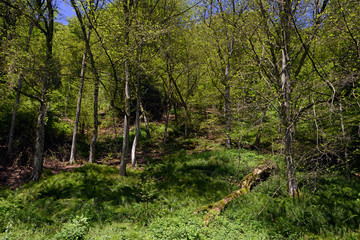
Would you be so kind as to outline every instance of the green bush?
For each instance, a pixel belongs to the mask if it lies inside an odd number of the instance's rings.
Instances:
[[[88,232],[89,230],[89,225],[88,220],[86,217],[82,216],[76,216],[75,218],[64,224],[63,225],[60,231],[55,235],[55,239],[64,240],[82,240]]]

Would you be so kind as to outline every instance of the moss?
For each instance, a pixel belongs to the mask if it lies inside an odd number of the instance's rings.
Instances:
[[[255,168],[253,172],[245,176],[242,181],[242,185],[241,189],[234,191],[219,201],[213,204],[210,204],[200,209],[195,211],[194,213],[198,213],[201,211],[207,211],[208,209],[208,213],[204,216],[204,222],[205,226],[216,216],[220,214],[222,210],[226,207],[226,205],[234,199],[238,198],[249,193],[250,192],[252,187],[256,184],[256,180],[262,175],[265,173],[263,172],[269,172],[273,169],[273,165],[266,165]],[[266,174],[267,177],[271,174]]]

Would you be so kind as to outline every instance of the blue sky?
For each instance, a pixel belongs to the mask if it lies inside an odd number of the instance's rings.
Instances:
[[[71,17],[75,15],[75,13],[72,8],[70,4],[70,2],[62,0],[58,0],[57,3],[58,7],[60,12],[56,21],[64,24],[67,25],[68,23],[66,19],[69,17],[71,18]]]

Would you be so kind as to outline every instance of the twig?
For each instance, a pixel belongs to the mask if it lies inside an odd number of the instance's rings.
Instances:
[[[258,214],[257,217],[259,217],[259,215],[263,212],[270,202],[274,196],[281,188],[286,182],[285,182],[281,184],[276,190],[268,201],[267,203],[263,208]]]

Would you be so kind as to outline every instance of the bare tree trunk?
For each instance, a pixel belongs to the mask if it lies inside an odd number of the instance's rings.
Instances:
[[[137,95],[136,114],[136,121],[135,119],[136,131],[135,136],[133,142],[131,153],[131,158],[132,168],[135,169],[136,167],[136,150],[137,144],[139,140],[140,126],[140,112],[141,94],[140,95],[141,87],[141,79],[140,70],[139,66],[141,62],[142,46],[141,44],[140,49],[138,63],[137,82]]]
[[[129,139],[129,131],[130,111],[130,101],[129,76],[128,63],[126,59],[124,66],[125,64],[125,113],[124,120],[123,139],[122,152],[119,173],[120,176],[126,176],[126,166],[128,157]]]
[[[351,179],[351,174],[349,165],[348,160],[348,155],[347,142],[346,135],[343,118],[343,115],[342,102],[340,98],[339,103],[340,113],[340,117],[342,132],[344,144],[344,160],[346,169],[346,173],[348,181],[352,180]]]
[[[95,80],[94,87],[94,103],[93,120],[94,130],[93,128],[93,133],[90,145],[90,150],[89,161],[90,163],[94,163],[95,161],[95,150],[98,133],[98,104],[99,86],[99,81]]]
[[[299,194],[298,189],[298,182],[296,176],[296,167],[295,162],[293,158],[293,143],[294,125],[291,118],[291,95],[290,62],[290,54],[289,50],[290,40],[291,14],[291,0],[281,0],[280,3],[280,20],[281,28],[283,36],[282,49],[281,48],[282,56],[282,65],[280,77],[281,78],[282,100],[282,105],[280,111],[282,119],[282,125],[284,126],[285,156],[285,161],[287,166],[286,173],[287,173],[288,189],[290,196],[294,197],[298,197]]]
[[[230,86],[228,85],[226,85],[225,90],[225,97],[224,110],[226,125],[226,136],[225,145],[227,149],[230,149],[231,147],[231,138],[230,134],[231,130],[231,122],[230,105]]]
[[[11,123],[8,141],[8,145],[7,154],[10,155],[13,153],[13,143],[15,128],[17,111],[19,106],[21,94],[20,92],[22,88],[23,77],[21,71],[19,74],[18,86],[18,90],[16,96],[15,102],[12,114]]]
[[[119,176],[126,176],[126,165],[128,160],[129,142],[129,136],[130,114],[130,80],[128,63],[129,59],[128,53],[126,53],[126,58],[124,63],[125,81],[125,114],[124,119],[123,140],[121,160],[119,171]],[[130,34],[131,19],[130,16],[131,10],[136,1],[132,0],[123,0],[123,8],[125,15],[125,33],[124,37],[125,41],[125,46],[129,46],[130,42],[129,36]],[[124,49],[127,51],[129,49]]]
[[[135,122],[136,130],[135,136],[133,142],[131,154],[131,158],[132,168],[135,169],[136,167],[136,149],[139,137],[140,127],[140,91],[139,87],[140,81],[138,78],[138,86],[137,99],[136,114],[136,118]]]
[[[111,110],[112,108],[112,119],[113,121],[114,135],[115,133],[114,138],[114,139],[116,143],[118,136],[117,138],[117,134],[116,125],[117,125],[114,113],[114,109],[112,106]]]
[[[168,126],[169,118],[170,110],[170,106],[171,106],[169,102],[168,102],[166,106],[166,114],[165,127],[164,134],[163,143],[166,143],[167,142],[168,132],[167,134]]]
[[[168,128],[169,118],[171,106],[171,99],[173,92],[173,86],[172,82],[170,82],[169,87],[169,95],[167,100],[166,109],[166,114],[165,127],[164,134],[163,143],[165,143],[167,142],[168,132],[167,133]]]
[[[261,139],[261,134],[263,126],[263,119],[265,118],[268,107],[267,105],[263,112],[261,118],[259,120],[260,124],[256,138],[254,144],[255,147],[258,148],[260,147]]]
[[[45,103],[40,103],[38,119],[37,120],[36,136],[35,153],[33,168],[32,177],[31,175],[31,180],[36,181],[38,180],[42,171],[43,165],[43,159],[44,145],[45,131],[46,113],[47,109]]]
[[[86,60],[87,53],[86,46],[83,55],[81,68],[80,77],[80,83],[78,97],[77,103],[76,116],[73,135],[72,141],[72,145],[70,159],[69,164],[74,164],[75,162],[76,145],[76,141],[78,129],[79,122],[81,109],[82,96],[84,81],[85,72]],[[89,33],[88,31],[88,35],[89,37]]]
[[[149,139],[151,138],[151,134],[150,133],[148,121],[146,115],[145,109],[143,107],[142,102],[140,102],[140,106],[142,114],[143,114],[144,120],[146,127],[147,138]]]
[[[178,95],[182,104],[183,104],[185,111],[185,127],[184,136],[187,137],[188,135],[188,129],[191,122],[191,118],[189,110],[187,104],[182,95],[179,88],[178,87],[176,83],[176,81],[173,76],[171,72],[172,70],[168,72],[169,78],[171,83],[172,82],[174,87],[175,87],[176,92]],[[175,106],[174,107],[175,109]]]
[[[16,97],[14,107],[12,114],[11,123],[8,141],[8,145],[7,154],[10,155],[12,154],[13,150],[13,143],[15,128],[17,111],[19,106],[21,94],[20,92],[21,92],[23,80],[23,76],[21,70],[20,71],[18,79],[18,84]],[[32,23],[29,27],[28,36],[28,40],[24,50],[25,54],[26,53],[29,51],[30,39],[31,39],[32,31],[34,26]]]

